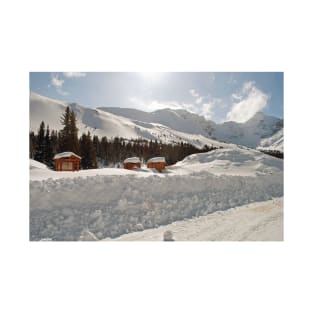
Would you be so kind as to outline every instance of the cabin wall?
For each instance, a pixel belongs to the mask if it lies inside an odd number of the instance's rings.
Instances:
[[[68,158],[64,158],[56,159],[55,162],[55,170],[58,171],[78,171],[80,168],[80,159],[74,157],[70,157]]]
[[[141,168],[141,163],[124,163],[124,169],[132,170],[136,168]]]
[[[165,169],[166,165],[164,162],[155,162],[153,163],[148,163],[147,166],[149,168],[154,168],[158,170],[160,172],[161,172]]]

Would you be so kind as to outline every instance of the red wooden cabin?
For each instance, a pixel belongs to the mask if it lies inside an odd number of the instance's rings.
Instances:
[[[166,165],[166,162],[164,157],[154,157],[156,158],[152,158],[147,161],[147,167],[150,168],[154,168],[161,172],[165,169]]]
[[[72,152],[64,152],[62,153],[57,154],[54,156],[55,166],[55,170],[58,171],[77,171],[80,169],[80,165],[81,157]]]
[[[133,170],[137,168],[141,168],[141,163],[139,158],[137,157],[131,157],[133,158],[128,158],[124,160],[124,169]]]

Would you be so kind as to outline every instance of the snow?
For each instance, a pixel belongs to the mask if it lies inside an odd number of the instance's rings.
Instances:
[[[260,112],[245,123],[227,122],[219,124],[207,120],[203,117],[184,110],[176,110],[166,109],[148,113],[137,110],[124,108],[104,108],[92,109],[76,103],[67,103],[51,99],[31,92],[30,97],[30,129],[36,132],[42,120],[53,129],[58,130],[62,129],[60,118],[68,104],[76,114],[77,118],[77,126],[79,130],[79,135],[89,132],[93,135],[101,137],[105,136],[109,138],[117,136],[129,139],[140,138],[150,140],[160,140],[165,143],[184,142],[190,143],[201,149],[204,145],[226,146],[225,142],[238,144],[248,146],[254,148],[260,145],[261,140],[271,137],[274,133],[283,127],[283,120],[273,117],[267,116]]]
[[[187,157],[173,166],[168,167],[168,169],[175,169],[177,173],[185,175],[189,173],[200,172],[209,172],[216,175],[256,176],[265,175],[269,174],[280,173],[283,171],[283,161],[274,157],[266,155],[259,151],[247,148],[240,148],[235,145],[230,145],[229,148],[223,149],[219,149],[204,153],[194,154]]]
[[[130,157],[132,158],[128,158],[124,160],[124,163],[140,163],[140,159],[137,157]]]
[[[30,181],[41,181],[49,179],[55,180],[64,179],[72,179],[89,177],[100,176],[117,176],[134,175],[140,177],[145,177],[151,175],[152,171],[143,169],[139,169],[131,171],[125,169],[113,168],[108,168],[94,169],[75,171],[54,171],[47,168],[32,168],[30,172]]]
[[[260,202],[253,203],[234,208],[224,211],[218,211],[208,215],[194,218],[189,220],[175,222],[168,225],[129,234],[122,235],[114,240],[121,241],[160,241],[170,237],[177,241],[243,241],[283,241],[283,198],[276,198],[276,199]]]
[[[63,153],[56,154],[54,157],[54,159],[58,159],[68,157],[74,156],[80,159],[82,158],[76,154],[72,152],[61,152]]]
[[[47,166],[44,164],[35,160],[30,159],[29,161],[30,163],[30,170],[41,169],[45,170],[49,170]]]
[[[42,168],[34,168],[30,170],[30,226],[31,240],[39,240],[43,238],[51,238],[55,240],[79,240],[82,233],[86,229],[92,233],[99,239],[109,237],[113,238],[131,232],[148,229],[199,216],[203,216],[216,211],[226,210],[241,205],[283,196],[283,161],[250,149],[219,149],[206,153],[193,155],[171,167],[162,175],[146,169],[135,171],[130,171],[122,169],[105,169],[87,170],[76,172],[57,172]]]
[[[171,132],[175,131],[207,137],[211,138],[215,138],[220,141],[248,146],[254,148],[259,145],[262,138],[271,136],[277,129],[281,128],[283,123],[281,119],[275,117],[267,116],[261,112],[257,112],[254,116],[245,123],[227,122],[221,124],[217,124],[212,121],[205,120],[203,117],[185,110],[178,110],[164,109],[149,113],[140,111],[134,109],[118,108],[103,108],[98,109],[131,119],[139,125],[148,125],[153,123],[157,123],[165,126],[171,129]]]
[[[216,145],[220,147],[221,143],[200,134],[195,130],[194,134],[173,129],[161,123],[147,123],[143,121],[135,120],[99,109],[92,109],[76,103],[68,103],[51,99],[32,92],[30,94],[30,129],[36,133],[42,120],[47,125],[49,125],[50,129],[59,130],[63,128],[60,122],[60,118],[64,113],[68,105],[76,113],[77,121],[77,126],[79,130],[79,136],[90,131],[91,136],[96,135],[100,137],[106,136],[107,138],[118,137],[122,137],[128,139],[135,139],[140,138],[150,140],[162,140],[163,143],[186,142],[192,144],[197,147],[201,148],[205,145]],[[143,112],[137,115],[144,118],[146,112]]]
[[[150,159],[146,162],[149,163],[157,163],[161,162],[165,163],[166,162],[164,157],[155,157]]]
[[[284,139],[283,128],[278,131],[272,136],[268,138],[262,139],[259,146],[258,145],[257,149],[264,150],[274,150],[278,151],[283,152],[284,146]]]

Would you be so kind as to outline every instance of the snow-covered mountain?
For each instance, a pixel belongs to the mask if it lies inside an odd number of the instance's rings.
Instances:
[[[149,116],[153,114],[131,109],[125,109],[125,111],[131,112],[132,117],[127,117],[123,116],[117,112],[113,113],[99,109],[94,109],[88,108],[76,103],[67,103],[51,99],[32,92],[30,94],[30,130],[37,131],[42,120],[52,129],[59,130],[63,128],[60,122],[60,118],[64,112],[68,104],[76,114],[77,118],[77,126],[79,129],[79,134],[90,132],[91,135],[106,136],[109,138],[117,136],[130,139],[135,138],[141,138],[149,140],[161,140],[164,142],[187,142],[192,144],[197,147],[202,147],[206,144],[220,147],[221,143],[211,138],[203,132],[203,135],[195,129],[189,128],[184,132],[184,124],[178,122],[183,118],[174,111],[165,112],[159,112],[161,117],[163,114],[164,123],[152,122]],[[171,123],[174,127],[176,120],[178,120],[177,125],[174,129],[165,124]],[[205,122],[204,118],[198,117],[204,121]],[[134,115],[138,119],[133,119]],[[189,123],[185,121],[186,126]],[[195,119],[198,116],[194,115]],[[162,120],[160,116],[159,120]]]
[[[283,128],[282,128],[273,135],[272,136],[261,140],[260,144],[257,148],[261,150],[276,150],[282,152],[283,152],[284,143]]]
[[[185,110],[178,110],[164,109],[149,113],[140,111],[133,109],[129,109],[109,107],[109,108],[101,107],[100,110],[128,118],[134,120],[137,124],[148,123],[156,123],[164,125],[172,129],[192,134],[200,134],[200,135],[221,141],[247,146],[253,148],[257,147],[263,139],[271,137],[283,128],[283,120],[272,116],[268,116],[261,112],[256,113],[254,116],[244,123],[231,122],[227,122],[220,124],[216,124],[215,122],[206,120],[204,117],[189,112]],[[283,133],[282,130],[276,138],[280,137],[282,143],[283,141]]]
[[[228,122],[217,124],[212,121],[208,121],[203,117],[189,112],[185,110],[176,110],[168,109],[158,110],[154,112],[145,112],[134,109],[110,107],[103,107],[96,109],[88,108],[76,103],[69,104],[64,102],[51,99],[32,92],[30,93],[30,129],[36,132],[42,120],[52,128],[58,130],[62,128],[60,122],[60,117],[68,104],[76,113],[78,122],[77,124],[80,134],[89,131],[93,135],[112,137],[117,136],[128,138],[138,138],[162,140],[164,142],[188,142],[198,147],[201,147],[206,144],[220,146],[220,141],[248,146],[254,148],[261,145],[261,141],[274,135],[283,128],[283,120],[271,116],[267,116],[260,112],[244,123]],[[283,143],[283,133],[281,130],[280,137]]]

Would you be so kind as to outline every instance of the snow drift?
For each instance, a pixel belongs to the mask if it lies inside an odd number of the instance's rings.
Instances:
[[[82,233],[91,232],[99,239],[110,237],[116,237],[126,233],[152,228],[188,218],[206,215],[217,210],[224,210],[240,205],[258,201],[262,201],[283,196],[283,176],[282,167],[283,161],[269,156],[264,156],[259,152],[246,149],[226,149],[212,151],[208,153],[192,155],[170,169],[167,174],[159,174],[129,171],[121,169],[110,169],[119,175],[106,175],[106,170],[83,171],[74,174],[70,173],[60,174],[73,176],[58,176],[59,179],[53,178],[53,171],[42,169],[45,173],[46,179],[30,181],[30,240],[38,240],[45,238],[50,238],[54,240],[80,240]],[[233,173],[228,174],[229,168],[235,168],[247,162],[246,171],[254,174],[240,176]],[[215,167],[210,166],[213,162],[228,162],[228,166],[222,166],[223,171],[214,174]],[[83,177],[87,171],[88,175]]]

